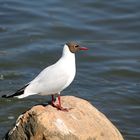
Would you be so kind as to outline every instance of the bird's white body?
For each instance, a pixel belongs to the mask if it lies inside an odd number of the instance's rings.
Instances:
[[[70,85],[74,78],[76,73],[75,55],[75,53],[72,53],[69,49],[67,45],[65,44],[64,46],[62,55],[60,59],[54,64],[46,68],[34,79],[33,79],[25,89],[23,94],[16,97],[21,98],[23,98],[32,95],[36,94],[47,95],[60,94],[60,92]]]

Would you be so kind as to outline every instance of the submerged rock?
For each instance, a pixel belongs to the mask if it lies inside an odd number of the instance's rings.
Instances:
[[[114,125],[100,112],[88,102],[82,99],[76,97],[70,96],[63,96],[62,99],[62,103],[64,107],[72,108],[67,112],[58,110],[50,105],[45,106],[39,105],[35,106],[25,113],[18,118],[15,126],[8,132],[6,137],[4,138],[7,140],[123,140],[123,138],[120,133]]]

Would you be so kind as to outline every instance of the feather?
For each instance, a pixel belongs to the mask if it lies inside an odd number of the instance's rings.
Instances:
[[[26,84],[26,85],[15,92],[14,94],[10,95],[2,95],[2,98],[10,98],[24,94],[24,92],[25,88],[30,84]]]

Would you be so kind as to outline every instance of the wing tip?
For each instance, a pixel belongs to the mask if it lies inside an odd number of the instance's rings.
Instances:
[[[9,96],[7,95],[3,95],[0,97],[5,98],[9,98]]]

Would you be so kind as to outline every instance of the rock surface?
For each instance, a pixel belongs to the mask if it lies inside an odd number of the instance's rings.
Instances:
[[[100,112],[88,102],[82,99],[76,97],[70,96],[63,96],[62,99],[62,103],[64,107],[73,108],[66,112],[58,110],[50,105],[45,106],[39,105],[35,106],[25,113],[19,117],[14,128],[10,130],[5,138],[7,140],[123,140],[123,138],[120,133],[114,125]]]

